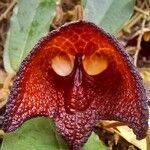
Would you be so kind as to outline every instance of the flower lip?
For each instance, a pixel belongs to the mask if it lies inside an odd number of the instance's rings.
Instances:
[[[59,132],[66,140],[72,148],[73,150],[80,149],[86,141],[96,123],[99,119],[108,120],[114,120],[123,122],[133,129],[138,138],[145,138],[148,127],[148,114],[147,99],[144,87],[139,74],[134,65],[133,65],[129,56],[124,49],[115,38],[104,31],[92,23],[82,21],[76,22],[65,25],[55,31],[50,33],[39,42],[33,49],[29,56],[23,62],[18,72],[9,96],[3,125],[3,129],[7,132],[14,130],[27,120],[33,117],[42,116],[48,116],[54,119]],[[64,97],[66,93],[72,93],[67,90],[75,84],[70,76],[70,74],[64,77],[69,81],[61,86],[59,82],[57,88],[54,82],[56,74],[55,75],[53,69],[49,70],[49,83],[43,76],[50,64],[43,66],[39,62],[44,63],[48,60],[42,59],[48,54],[52,52],[53,46],[58,46],[65,50],[68,55],[69,50],[74,48],[78,49],[79,43],[81,50],[85,47],[84,43],[88,42],[92,38],[101,51],[103,47],[108,49],[104,53],[115,56],[111,58],[116,65],[109,64],[108,68],[100,75],[93,77],[96,82],[91,81],[94,85],[97,84],[97,88],[91,87],[88,82],[85,82],[83,89],[74,87],[74,94],[71,100],[67,101],[67,105],[71,102],[71,106],[75,106],[76,110],[73,114],[68,114],[64,107],[66,102],[65,103]],[[78,62],[74,67],[79,68],[78,63],[82,69],[81,57],[79,57],[76,62]],[[83,104],[90,104],[82,111],[78,112],[78,106],[82,108]],[[111,90],[105,96],[103,93],[109,86]],[[111,81],[113,78],[117,79],[113,85]],[[82,92],[84,95],[84,99],[78,99],[82,96]],[[64,45],[64,39],[67,39],[65,45]],[[75,36],[82,37],[81,40]],[[116,84],[121,83],[118,88]],[[74,100],[79,100],[76,102],[74,104]],[[108,77],[106,82],[105,77]],[[41,72],[41,66],[42,68],[43,72]],[[75,94],[76,90],[78,94]],[[70,43],[67,42],[69,39]],[[81,93],[79,98],[79,94]]]

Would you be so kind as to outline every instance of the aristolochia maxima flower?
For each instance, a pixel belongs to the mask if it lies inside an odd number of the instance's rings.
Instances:
[[[54,119],[58,132],[62,135],[69,145],[71,150],[79,150],[87,140],[98,120],[114,120],[122,122],[132,128],[138,139],[145,138],[148,127],[148,116],[147,99],[140,75],[122,46],[118,42],[115,38],[93,24],[88,22],[80,21],[65,25],[55,31],[49,33],[46,37],[42,38],[23,62],[16,76],[8,101],[3,125],[3,129],[7,132],[13,131],[28,119],[39,116],[46,116]]]

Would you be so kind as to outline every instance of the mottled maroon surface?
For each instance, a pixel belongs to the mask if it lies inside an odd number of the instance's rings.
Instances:
[[[13,131],[25,121],[33,117],[42,116],[47,116],[54,119],[59,133],[63,136],[70,146],[70,150],[79,150],[87,140],[98,120],[102,119],[107,120],[115,120],[126,123],[130,127],[132,128],[138,139],[145,138],[148,126],[148,116],[147,99],[141,78],[137,70],[132,63],[128,55],[115,38],[93,24],[87,22],[81,21],[65,25],[50,33],[45,37],[41,39],[28,56],[23,62],[17,74],[8,100],[3,127],[3,129],[7,132]],[[88,75],[83,66],[82,58],[89,56],[96,52],[108,60],[108,67],[102,73],[95,75]],[[64,77],[56,74],[51,65],[51,60],[62,52],[74,56],[74,66],[72,72],[68,75]]]

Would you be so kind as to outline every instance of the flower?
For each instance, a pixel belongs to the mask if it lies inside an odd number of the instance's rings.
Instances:
[[[80,21],[65,25],[58,29],[50,33],[39,41],[21,65],[16,77],[8,99],[3,127],[4,131],[8,132],[13,131],[28,119],[39,116],[44,116],[52,118],[55,122],[58,131],[66,140],[72,150],[79,150],[87,140],[96,124],[99,120],[116,120],[127,124],[131,128],[132,128],[138,139],[145,138],[148,127],[148,112],[147,99],[141,78],[135,66],[133,65],[129,56],[115,38],[93,24],[85,21]]]

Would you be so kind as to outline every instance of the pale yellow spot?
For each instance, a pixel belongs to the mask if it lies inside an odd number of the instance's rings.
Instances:
[[[59,75],[62,76],[66,76],[70,74],[72,72],[73,68],[73,64],[74,60],[73,56],[69,55],[67,55],[67,54],[63,52],[59,54],[52,59],[52,67],[55,72]]]
[[[99,74],[105,70],[108,66],[108,60],[99,54],[96,53],[91,56],[87,57],[84,58],[83,63],[84,68],[86,72],[90,75],[95,75]]]

